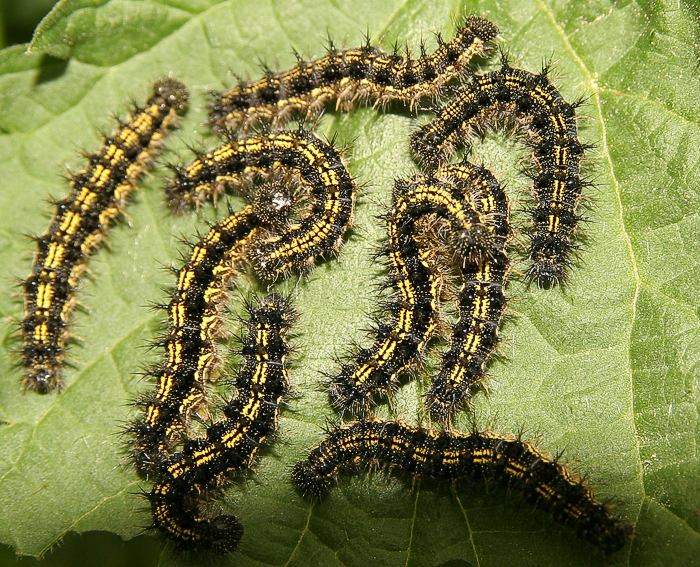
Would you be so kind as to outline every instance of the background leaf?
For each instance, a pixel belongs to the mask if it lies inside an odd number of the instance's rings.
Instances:
[[[0,37],[3,47],[10,45],[29,41],[37,24],[52,8],[56,0],[32,0],[29,2],[17,2],[13,0],[0,0]]]
[[[292,46],[309,57],[320,56],[327,31],[340,47],[358,45],[367,29],[387,48],[396,40],[414,47],[433,30],[451,34],[456,17],[467,11],[484,15],[500,25],[502,41],[516,64],[535,71],[551,57],[565,97],[589,96],[582,114],[582,138],[597,145],[586,166],[598,183],[581,263],[565,288],[548,291],[524,286],[516,275],[509,288],[514,319],[504,327],[506,362],[492,364],[491,394],[475,398],[476,422],[506,433],[524,427],[545,450],[566,449],[569,461],[586,474],[602,496],[616,498],[619,511],[637,528],[633,544],[608,560],[611,565],[690,565],[700,557],[700,481],[698,453],[699,288],[700,84],[698,7],[672,1],[498,1],[468,2],[425,0],[356,1],[62,0],[38,28],[31,44],[0,51],[0,232],[0,260],[5,267],[0,301],[2,346],[0,396],[0,501],[4,503],[0,540],[22,555],[42,555],[70,532],[107,531],[129,540],[150,520],[135,492],[144,485],[125,460],[115,432],[133,413],[126,403],[149,386],[133,376],[149,356],[141,347],[156,331],[160,318],[143,305],[165,299],[161,288],[172,283],[159,266],[176,260],[179,234],[192,235],[214,211],[196,217],[172,218],[162,200],[163,167],[147,180],[129,213],[130,225],[113,229],[109,247],[91,260],[92,277],[79,292],[90,313],[76,316],[76,329],[84,343],[71,351],[78,368],[67,372],[67,389],[60,395],[20,394],[20,371],[12,368],[11,334],[22,307],[11,289],[12,277],[28,274],[33,247],[23,234],[42,232],[47,225],[45,197],[67,191],[60,175],[64,164],[79,165],[78,150],[97,147],[99,129],[111,129],[110,114],[124,114],[129,99],[142,100],[157,77],[172,74],[190,85],[194,101],[180,131],[169,139],[167,159],[189,160],[187,143],[216,143],[204,123],[208,91],[232,84],[233,73],[252,78],[259,74],[259,58],[280,69],[293,64]],[[350,170],[368,186],[357,210],[358,229],[338,258],[319,267],[309,280],[282,286],[296,291],[300,312],[299,362],[292,376],[300,394],[283,414],[280,442],[264,452],[254,475],[227,491],[225,507],[240,515],[247,532],[239,551],[219,563],[242,565],[559,565],[598,565],[603,558],[513,494],[463,482],[453,488],[411,483],[376,475],[346,481],[323,503],[312,507],[294,493],[288,481],[289,467],[320,439],[325,419],[333,415],[318,376],[361,330],[375,301],[369,289],[379,272],[370,259],[371,248],[383,235],[372,216],[386,207],[393,178],[415,171],[405,145],[417,122],[407,116],[362,109],[350,115],[327,113],[317,130],[351,143]],[[180,556],[158,538],[139,538],[125,545],[103,533],[85,538],[70,535],[68,547],[51,557],[59,564],[88,551],[110,563],[185,565],[200,558]],[[500,134],[477,146],[475,153],[508,186],[517,208],[528,192],[516,163],[523,150]],[[421,383],[403,387],[392,414],[419,422]]]

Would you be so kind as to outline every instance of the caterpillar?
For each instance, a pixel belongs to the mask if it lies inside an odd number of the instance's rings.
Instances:
[[[485,74],[473,76],[437,114],[434,120],[416,131],[410,138],[411,152],[424,168],[432,169],[448,160],[457,145],[469,146],[469,135],[493,118],[513,118],[527,133],[534,164],[532,195],[535,202],[530,212],[533,226],[530,235],[529,256],[531,263],[527,276],[542,287],[554,286],[564,280],[571,263],[571,254],[578,248],[574,240],[577,225],[581,218],[577,210],[582,194],[582,189],[590,183],[581,177],[580,165],[586,146],[578,140],[576,108],[580,103],[568,104],[549,79],[546,67],[539,75],[511,67],[504,55],[502,69]]]
[[[55,202],[56,208],[48,229],[44,234],[35,238],[37,245],[31,274],[22,284],[24,292],[24,318],[19,327],[23,337],[22,362],[26,372],[22,382],[25,388],[43,393],[61,389],[63,385],[62,369],[66,356],[69,325],[76,302],[75,293],[85,269],[88,256],[95,252],[102,242],[111,224],[122,215],[139,177],[156,152],[168,130],[175,125],[177,115],[182,114],[187,106],[188,92],[183,84],[173,79],[164,79],[155,83],[152,94],[143,107],[136,107],[112,135],[104,138],[102,148],[87,156],[87,165],[71,178],[69,196]]]
[[[342,412],[363,413],[376,402],[376,397],[390,395],[397,386],[400,374],[419,360],[438,323],[438,308],[441,285],[441,278],[432,262],[433,251],[421,241],[417,224],[430,214],[448,220],[451,225],[451,244],[462,263],[471,263],[488,254],[491,243],[489,232],[474,209],[464,198],[461,187],[432,178],[420,177],[409,181],[397,180],[394,189],[393,204],[386,217],[388,240],[386,254],[389,264],[389,284],[395,291],[395,296],[382,311],[388,315],[388,321],[377,321],[373,347],[359,349],[350,363],[343,364],[337,375],[329,378],[328,387],[331,404]]]
[[[241,128],[246,129],[259,123],[279,125],[296,116],[306,119],[312,119],[320,114],[326,104],[335,101],[336,110],[349,110],[360,104],[373,103],[375,107],[385,107],[392,102],[402,103],[414,111],[419,101],[425,98],[437,98],[448,82],[467,73],[467,66],[473,58],[484,54],[499,32],[494,24],[483,18],[472,16],[466,18],[450,42],[446,42],[438,35],[438,48],[429,55],[422,44],[420,58],[402,57],[395,49],[393,54],[388,54],[370,44],[354,49],[338,50],[331,43],[325,56],[312,61],[305,61],[297,55],[298,64],[291,69],[276,73],[266,69],[264,77],[256,81],[244,82],[222,93],[214,93],[215,98],[210,110],[210,123],[216,131]]]
[[[256,174],[278,171],[294,171],[300,178],[301,183],[309,188],[310,211],[297,223],[291,224],[279,235],[257,243],[251,248],[248,257],[259,276],[265,280],[272,281],[285,276],[291,271],[308,269],[317,257],[338,251],[345,231],[352,225],[356,190],[354,180],[343,163],[340,153],[329,144],[324,143],[310,132],[301,129],[296,131],[263,134],[241,139],[232,139],[215,150],[203,154],[186,167],[174,167],[175,175],[167,190],[169,201],[174,208],[193,207],[207,199],[215,198],[228,185],[242,184]]]
[[[573,526],[578,536],[610,554],[624,546],[631,534],[630,525],[612,514],[608,506],[597,501],[591,489],[578,477],[552,457],[516,436],[484,432],[439,431],[412,426],[403,422],[371,419],[342,425],[330,430],[325,439],[309,453],[307,459],[296,464],[292,472],[292,481],[299,493],[308,498],[322,499],[337,481],[338,475],[375,467],[407,473],[412,476],[444,480],[452,480],[470,477],[488,479],[520,491],[527,501],[551,513],[556,521]]]
[[[151,505],[154,526],[183,547],[211,549],[221,552],[232,551],[236,548],[244,530],[236,517],[224,514],[210,520],[203,511],[203,499],[210,490],[223,486],[227,474],[244,471],[252,464],[258,449],[276,431],[281,404],[288,390],[287,359],[290,350],[285,338],[297,316],[289,301],[275,293],[248,305],[247,333],[242,342],[242,353],[246,361],[234,380],[236,394],[223,407],[224,419],[206,427],[206,437],[187,440],[181,452],[168,456],[159,463],[153,488],[147,495]]]
[[[452,330],[450,344],[443,355],[439,372],[433,378],[425,399],[425,405],[434,419],[443,422],[449,422],[454,414],[468,402],[473,388],[483,377],[485,364],[498,343],[498,332],[506,304],[505,287],[508,279],[509,265],[507,246],[511,236],[509,225],[509,207],[506,194],[489,171],[465,161],[460,163],[439,167],[434,176],[459,188],[479,216],[481,224],[488,229],[492,242],[489,253],[474,263],[461,263],[457,298],[459,317]]]

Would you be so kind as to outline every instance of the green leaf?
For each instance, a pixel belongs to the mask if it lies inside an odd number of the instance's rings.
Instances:
[[[166,210],[161,189],[166,174],[161,166],[147,179],[129,212],[130,222],[111,231],[110,246],[90,260],[92,275],[79,294],[89,313],[78,313],[75,328],[83,342],[71,350],[77,368],[67,370],[67,387],[61,395],[21,394],[10,338],[22,310],[11,280],[29,273],[33,245],[22,234],[43,232],[47,224],[47,195],[64,195],[63,164],[79,166],[78,150],[96,148],[99,130],[112,128],[111,114],[124,114],[129,100],[144,98],[154,80],[169,73],[190,85],[193,101],[180,131],[169,139],[165,159],[189,160],[188,143],[217,143],[204,124],[209,91],[233,84],[234,74],[256,78],[260,58],[281,69],[294,63],[292,47],[311,57],[321,55],[327,31],[341,47],[357,45],[368,28],[385,48],[397,40],[415,47],[434,30],[449,35],[463,10],[484,15],[501,26],[501,42],[517,65],[534,70],[551,57],[565,97],[588,96],[582,115],[582,139],[595,144],[586,168],[596,182],[580,264],[565,287],[548,291],[526,286],[516,274],[509,287],[513,320],[503,327],[505,361],[491,364],[490,393],[473,400],[477,424],[507,433],[524,428],[547,451],[565,449],[569,460],[636,528],[632,544],[608,560],[610,565],[689,565],[700,556],[700,467],[698,457],[698,380],[700,360],[698,253],[700,246],[700,79],[698,68],[700,37],[697,8],[670,0],[628,2],[517,0],[469,2],[434,0],[260,2],[256,0],[62,0],[38,27],[31,45],[0,51],[0,249],[6,292],[0,295],[2,349],[0,395],[0,501],[5,511],[0,522],[0,541],[23,555],[41,556],[70,532],[109,531],[129,540],[150,520],[137,490],[148,485],[129,467],[116,433],[134,413],[127,402],[150,386],[133,374],[150,358],[143,346],[156,332],[161,318],[143,306],[166,299],[160,288],[173,283],[159,267],[177,260],[179,234],[193,235],[213,213],[175,219]],[[511,493],[464,482],[453,488],[415,484],[377,474],[345,481],[325,502],[312,506],[297,496],[288,481],[289,467],[322,437],[322,426],[333,414],[321,386],[320,371],[334,369],[333,357],[361,334],[375,300],[370,288],[379,273],[370,252],[383,233],[373,216],[386,208],[393,179],[415,171],[405,143],[417,122],[408,116],[361,109],[349,115],[327,113],[317,130],[351,143],[350,169],[367,188],[357,208],[358,229],[337,259],[319,266],[308,280],[283,284],[296,292],[301,317],[294,382],[299,393],[282,415],[279,442],[264,452],[253,474],[226,491],[225,508],[239,514],[247,531],[239,551],[220,562],[227,565],[598,565],[604,560],[586,544]],[[522,149],[500,133],[477,147],[475,153],[509,188],[516,208],[526,197],[529,185],[518,173]],[[418,422],[422,384],[413,382],[400,391],[392,415]],[[196,564],[198,556],[183,557],[155,538],[161,565]],[[458,425],[468,428],[472,417],[465,414]]]

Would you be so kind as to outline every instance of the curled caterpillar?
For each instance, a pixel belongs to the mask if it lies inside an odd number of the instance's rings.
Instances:
[[[375,107],[384,107],[394,101],[402,103],[414,111],[420,99],[437,97],[448,82],[466,73],[469,62],[476,56],[483,55],[498,33],[497,26],[482,18],[473,16],[466,18],[450,42],[445,42],[438,35],[438,49],[428,55],[422,45],[420,58],[403,57],[396,52],[388,54],[369,44],[359,48],[340,50],[331,45],[325,56],[313,61],[300,60],[294,68],[278,73],[268,71],[261,80],[240,84],[222,93],[215,93],[215,100],[210,110],[210,122],[215,130],[247,128],[261,122],[279,125],[295,116],[307,119],[317,116],[329,102],[335,101],[337,110],[349,110],[359,104],[373,103]]]
[[[419,360],[437,324],[441,278],[432,262],[433,251],[420,240],[418,223],[429,215],[446,219],[451,225],[450,244],[462,263],[470,263],[488,255],[492,240],[475,209],[465,200],[461,187],[432,178],[421,177],[410,181],[396,180],[392,207],[386,216],[388,239],[386,255],[389,263],[389,283],[396,293],[383,310],[388,318],[377,322],[373,347],[359,349],[351,362],[343,365],[337,375],[330,378],[328,386],[331,402],[338,410],[362,413],[376,403],[377,396],[388,396],[398,385],[398,378],[404,371]]]
[[[233,515],[223,515],[209,519],[203,511],[203,503],[208,491],[222,486],[228,474],[245,470],[251,465],[258,449],[276,431],[281,404],[288,390],[287,359],[290,350],[285,338],[297,315],[288,300],[278,295],[272,294],[248,306],[247,332],[242,342],[242,354],[246,361],[233,382],[237,394],[223,406],[224,419],[206,427],[206,437],[187,440],[181,452],[166,457],[157,467],[155,484],[147,496],[151,504],[154,526],[185,548],[203,548],[223,552],[235,550],[243,532],[241,524]]]
[[[169,318],[169,331],[158,345],[164,347],[166,354],[164,362],[149,373],[156,378],[156,390],[135,403],[144,409],[143,416],[127,429],[135,438],[132,453],[135,464],[141,472],[148,473],[154,465],[154,456],[169,448],[184,430],[191,413],[204,399],[206,385],[217,369],[218,359],[214,342],[222,323],[220,313],[228,282],[242,261],[251,261],[258,271],[272,279],[294,268],[303,268],[320,255],[335,250],[352,219],[355,187],[337,152],[308,132],[299,131],[266,135],[230,143],[202,156],[187,167],[176,169],[177,173],[169,188],[169,193],[189,203],[214,197],[226,184],[239,185],[251,176],[257,177],[265,173],[294,172],[298,179],[276,177],[261,186],[254,187],[251,204],[210,229],[209,234],[192,248],[189,258],[178,273],[177,284],[167,310]],[[298,198],[297,183],[309,188],[309,208],[297,223],[288,220]]]
[[[590,542],[606,553],[612,553],[623,547],[630,537],[631,529],[628,524],[612,515],[608,507],[596,500],[592,491],[584,482],[552,457],[516,436],[500,435],[490,432],[444,432],[410,426],[405,423],[373,419],[338,426],[330,432],[320,445],[313,449],[305,460],[294,465],[292,480],[297,490],[306,497],[318,499],[323,498],[333,486],[341,473],[352,473],[373,467],[406,473],[412,476],[444,480],[452,480],[470,477],[492,480],[521,492],[529,502],[551,513],[556,521],[573,526],[578,536]]]
[[[172,79],[164,79],[154,85],[153,93],[142,108],[136,108],[111,136],[105,138],[101,149],[87,156],[87,166],[71,178],[69,196],[56,202],[56,210],[47,231],[36,239],[37,246],[31,275],[23,282],[24,296],[24,318],[20,325],[23,336],[22,360],[26,371],[23,383],[26,388],[44,393],[59,389],[63,386],[62,369],[65,359],[69,324],[76,301],[75,292],[86,266],[87,258],[99,247],[112,223],[122,215],[139,177],[162,143],[163,138],[187,105],[188,93],[184,84]]]
[[[439,110],[434,120],[414,133],[411,139],[411,151],[422,166],[431,169],[446,161],[458,145],[469,145],[470,133],[494,118],[515,118],[527,133],[533,156],[534,168],[532,189],[534,204],[530,212],[533,224],[529,255],[532,264],[528,272],[529,277],[543,287],[554,286],[564,279],[571,262],[570,255],[577,248],[574,239],[577,224],[581,218],[577,211],[583,188],[588,183],[580,177],[580,164],[585,148],[579,141],[577,133],[576,104],[568,104],[548,79],[546,68],[540,75],[512,68],[504,58],[502,69],[485,74],[473,76],[467,84],[459,90],[454,98]]]
[[[342,242],[342,237],[352,223],[356,190],[354,180],[343,163],[340,153],[329,144],[323,142],[308,131],[299,130],[231,140],[218,148],[202,155],[188,166],[175,168],[175,176],[167,190],[171,205],[176,208],[191,207],[207,199],[216,197],[226,186],[243,183],[253,175],[278,171],[291,171],[298,175],[302,184],[309,188],[309,209],[300,221],[290,225],[278,235],[257,243],[250,249],[249,258],[259,276],[268,281],[273,281],[288,274],[291,270],[303,270],[311,266],[316,258],[337,251]]]
[[[465,161],[459,164],[441,166],[434,176],[459,188],[479,216],[481,224],[487,229],[492,242],[489,248],[489,253],[475,262],[459,264],[459,288],[457,295],[459,317],[452,329],[450,345],[443,355],[440,370],[433,378],[425,399],[426,406],[433,418],[442,422],[449,422],[454,414],[468,402],[473,389],[483,377],[485,365],[498,343],[498,332],[506,304],[505,288],[509,271],[509,262],[506,249],[511,235],[509,224],[509,207],[506,194],[488,170]]]
[[[204,399],[205,387],[216,370],[218,359],[214,342],[221,326],[220,312],[229,282],[245,257],[245,247],[251,242],[259,228],[259,222],[253,205],[249,205],[241,211],[231,214],[222,222],[212,227],[204,238],[192,247],[189,256],[177,275],[177,284],[167,307],[169,329],[166,336],[157,344],[165,349],[165,360],[150,372],[156,383],[155,390],[134,404],[143,409],[143,416],[129,426],[127,431],[134,436],[132,454],[137,470],[147,473],[157,462],[157,456],[167,449],[186,424],[188,416]]]

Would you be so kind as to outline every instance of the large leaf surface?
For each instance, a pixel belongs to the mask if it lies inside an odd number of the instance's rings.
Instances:
[[[341,47],[359,44],[367,28],[388,48],[396,39],[414,46],[432,30],[452,33],[454,19],[465,10],[489,17],[502,28],[502,41],[516,64],[536,71],[545,59],[553,58],[558,83],[566,97],[587,96],[589,103],[582,111],[582,139],[597,145],[586,165],[596,183],[581,263],[565,287],[548,291],[525,286],[516,275],[509,288],[513,318],[503,329],[505,362],[493,363],[489,394],[475,398],[476,422],[503,432],[525,429],[547,451],[562,449],[604,497],[612,497],[637,532],[630,546],[608,560],[614,565],[689,565],[700,556],[700,475],[698,456],[698,377],[700,345],[697,274],[700,240],[700,102],[698,8],[682,2],[526,1],[461,2],[441,0],[368,1],[63,0],[41,24],[27,55],[23,46],[0,51],[0,256],[5,274],[0,298],[2,347],[0,397],[0,503],[0,540],[24,555],[41,555],[71,531],[106,530],[131,539],[150,518],[135,492],[146,485],[127,464],[116,432],[133,413],[126,403],[149,386],[133,375],[150,356],[141,346],[155,334],[162,316],[143,307],[166,298],[160,288],[173,282],[158,266],[176,261],[180,234],[193,235],[204,218],[172,218],[162,197],[163,167],[147,180],[129,213],[130,223],[113,229],[109,247],[91,260],[92,278],[84,283],[79,296],[90,312],[76,316],[76,332],[84,341],[72,351],[77,368],[67,371],[67,387],[61,395],[38,396],[19,392],[20,371],[12,367],[10,334],[22,308],[11,288],[13,277],[28,274],[33,246],[22,234],[42,232],[47,225],[45,197],[64,194],[63,164],[79,165],[78,150],[96,147],[99,129],[111,129],[110,114],[125,112],[128,99],[142,100],[154,79],[171,73],[191,86],[193,101],[181,130],[169,140],[170,158],[188,159],[187,143],[216,143],[204,124],[208,91],[232,84],[234,74],[255,78],[260,58],[279,68],[293,63],[292,47],[311,57],[320,55],[327,31]],[[373,217],[386,206],[393,178],[415,171],[405,144],[417,121],[407,116],[362,109],[350,115],[327,114],[317,129],[351,143],[350,169],[367,187],[357,209],[357,230],[339,257],[318,268],[308,281],[292,282],[300,312],[298,364],[292,376],[299,393],[282,415],[280,441],[264,453],[254,474],[227,492],[225,506],[240,515],[247,532],[239,551],[221,563],[241,565],[551,565],[596,565],[604,560],[565,530],[509,492],[462,483],[450,488],[372,476],[346,481],[325,502],[313,506],[296,496],[288,480],[289,467],[321,438],[323,424],[333,413],[320,386],[320,371],[333,369],[333,354],[342,353],[351,339],[360,339],[375,299],[370,286],[379,275],[370,255],[383,230]],[[524,203],[528,184],[518,173],[519,147],[500,134],[477,147],[476,154],[509,188],[515,204]],[[405,385],[392,411],[397,417],[419,421],[421,384]],[[195,563],[164,545],[159,564]]]

